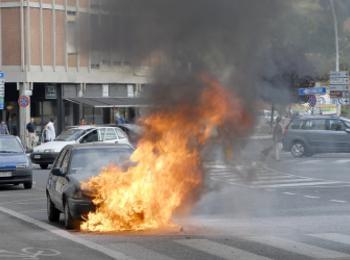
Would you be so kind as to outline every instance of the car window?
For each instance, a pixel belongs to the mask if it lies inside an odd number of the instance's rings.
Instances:
[[[62,161],[67,151],[67,149],[63,149],[55,161],[54,166],[53,164],[53,168],[60,168],[62,164]]]
[[[17,138],[9,138],[5,137],[7,138],[0,138],[0,153],[23,153],[23,149],[20,143],[15,139]]]
[[[120,139],[124,139],[127,138],[126,134],[120,129],[116,128],[117,134]]]
[[[115,130],[112,128],[106,128],[104,138],[104,140],[108,141],[109,140],[116,140],[117,138],[117,136]]]
[[[80,142],[82,143],[86,143],[95,142],[99,141],[98,132],[97,130],[93,130],[93,131],[87,134],[82,138]]]
[[[344,131],[346,128],[345,123],[344,125],[343,121],[336,119],[330,119],[332,120],[328,120],[327,130],[336,131]]]
[[[63,159],[61,168],[63,173],[66,173],[67,172],[70,158],[71,150],[67,150],[67,151]]]
[[[56,141],[73,141],[78,139],[89,130],[80,129],[76,128],[73,128],[71,129],[66,130],[59,135],[55,140]]]
[[[301,129],[303,124],[303,120],[295,120],[293,121],[292,121],[289,127],[291,129]]]
[[[306,130],[326,130],[326,120],[322,119],[309,119],[311,120],[306,120],[305,124],[303,125],[303,129]]]

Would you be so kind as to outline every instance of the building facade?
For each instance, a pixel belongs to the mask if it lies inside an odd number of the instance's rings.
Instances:
[[[1,120],[6,121],[12,133],[19,135],[23,140],[25,135],[25,125],[32,116],[35,120],[36,124],[41,127],[51,118],[55,119],[58,132],[68,125],[78,124],[79,120],[83,117],[89,122],[99,124],[114,123],[115,113],[121,113],[131,119],[137,115],[138,109],[142,104],[137,99],[143,85],[147,83],[147,69],[140,66],[136,68],[129,66],[125,58],[114,55],[101,55],[91,47],[91,43],[95,33],[86,24],[99,15],[99,5],[102,0],[0,0],[0,63],[1,69],[5,74],[5,101],[4,108],[0,113]],[[20,101],[26,101],[27,96],[30,100],[29,104]]]

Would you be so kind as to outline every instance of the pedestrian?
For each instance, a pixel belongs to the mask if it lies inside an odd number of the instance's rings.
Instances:
[[[32,150],[34,148],[35,144],[36,137],[35,133],[36,127],[34,123],[34,118],[31,118],[29,123],[26,125],[27,135],[27,148]]]
[[[7,126],[5,122],[3,121],[1,121],[0,126],[0,134],[3,135],[8,135],[9,133],[8,127]]]
[[[82,126],[87,125],[87,123],[85,119],[86,118],[81,118],[80,121],[80,125]]]
[[[278,162],[280,159],[280,153],[283,147],[282,141],[283,137],[283,129],[281,123],[281,118],[279,117],[277,117],[275,126],[273,130],[273,134],[274,152],[275,158]]]
[[[45,138],[47,142],[49,142],[54,141],[54,140],[56,137],[56,135],[54,123],[54,119],[51,118],[50,120],[45,127],[46,134],[46,138]]]

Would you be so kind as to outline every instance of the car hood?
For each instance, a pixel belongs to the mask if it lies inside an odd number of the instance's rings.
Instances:
[[[74,141],[54,141],[50,142],[44,143],[38,146],[33,149],[34,152],[52,152],[59,153],[66,145],[73,144],[76,142]]]
[[[0,159],[0,169],[16,168],[16,165],[21,164],[26,164],[28,161],[26,155],[21,153],[22,154],[1,154]]]

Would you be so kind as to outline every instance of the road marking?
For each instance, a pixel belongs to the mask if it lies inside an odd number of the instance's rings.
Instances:
[[[311,182],[297,183],[291,184],[293,183],[283,184],[265,185],[260,185],[257,187],[266,188],[275,188],[290,187],[303,186],[307,186],[324,185],[340,183],[337,181],[323,181],[321,182],[317,181],[315,182]]]
[[[45,209],[37,209],[27,210],[19,211],[17,212],[24,213],[28,213],[39,212],[43,212],[47,211],[46,207]]]
[[[40,197],[40,198],[23,200],[8,201],[6,202],[0,203],[0,205],[13,204],[23,204],[27,205],[28,204],[33,204],[31,203],[27,203],[29,202],[33,202],[42,201],[42,197]]]
[[[300,161],[299,164],[316,164],[321,162],[323,161],[318,159],[316,160],[310,160],[304,161]]]
[[[349,245],[350,245],[350,236],[348,235],[341,234],[335,233],[321,233],[319,234],[310,234],[308,235],[314,237],[319,238],[324,240],[328,240],[330,241],[344,244]]]
[[[283,194],[292,196],[296,195],[296,193],[288,192],[283,192]]]
[[[350,159],[339,159],[333,162],[336,162],[334,163],[341,164],[350,163]]]
[[[115,251],[103,246],[88,240],[75,236],[67,231],[56,228],[53,226],[37,220],[9,209],[0,206],[0,212],[4,213],[11,216],[28,223],[36,226],[51,233],[61,237],[65,239],[70,240],[76,243],[84,246],[107,256],[120,260],[134,260],[133,258],[129,257],[118,251]]]
[[[349,203],[347,201],[343,200],[338,200],[332,199],[334,200],[330,200],[330,202],[341,203],[345,204],[343,203]]]
[[[248,238],[248,240],[252,241],[284,250],[290,252],[310,257],[317,259],[334,259],[338,258],[349,259],[350,255],[342,253],[337,251],[326,249],[312,245],[311,245],[282,238],[266,236],[267,237],[256,237]]]
[[[127,252],[126,254],[136,258],[136,259],[149,260],[174,260],[174,259],[167,256],[154,251],[141,246],[134,243],[116,243],[112,244],[108,244],[108,247],[111,248],[121,251]]]
[[[312,179],[308,179],[304,178],[306,179],[293,179],[277,180],[270,180],[258,181],[254,181],[250,184],[254,185],[258,185],[271,184],[276,184],[291,183],[306,182],[315,181]]]
[[[175,242],[180,244],[206,253],[212,255],[217,256],[224,259],[231,260],[233,259],[238,260],[247,260],[245,259],[254,260],[270,260],[270,258],[265,257],[254,254],[250,252],[233,247],[218,243],[204,239],[183,239],[179,240],[175,240]]]
[[[320,197],[319,196],[305,195],[304,196],[305,198],[314,199],[320,199]]]

